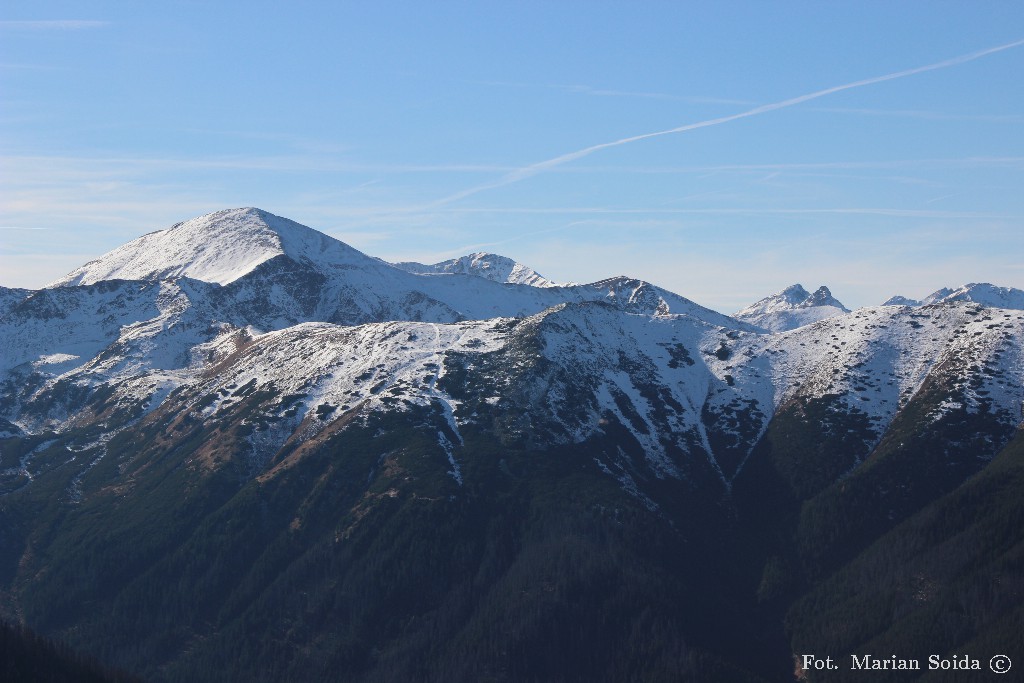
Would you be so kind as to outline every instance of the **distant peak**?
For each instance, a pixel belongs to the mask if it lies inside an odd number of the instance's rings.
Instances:
[[[921,305],[926,305],[939,302],[945,299],[954,293],[954,290],[947,287],[942,287],[921,300]]]
[[[781,291],[758,301],[736,313],[733,317],[774,332],[783,331],[796,328],[824,318],[849,312],[843,304],[835,299],[827,286],[821,286],[811,294],[801,284],[794,284]]]
[[[921,305],[921,301],[905,297],[900,295],[896,295],[885,301],[882,305],[885,306],[905,306],[916,307]]]
[[[807,308],[817,306],[831,306],[842,309],[845,312],[850,312],[843,304],[833,297],[828,287],[822,285],[815,292],[807,297],[804,301],[799,304],[802,307]]]
[[[1020,310],[1024,309],[1024,290],[1011,287],[1002,287],[987,283],[969,283],[955,289],[945,287],[938,289],[920,301],[897,295],[885,301],[883,305],[897,305],[917,307],[952,302],[970,302],[993,308],[1016,309]]]
[[[987,283],[968,283],[955,290],[944,288],[933,293],[922,302],[924,304],[941,303],[953,301],[971,302],[994,308],[1017,309],[1024,309],[1024,290],[1011,287],[1002,287]]]
[[[845,306],[835,299],[828,287],[823,285],[816,289],[813,294],[808,292],[801,284],[793,284],[779,292],[760,300],[739,312],[739,315],[756,310],[782,310],[797,307],[805,308],[815,306],[834,306],[846,310]]]
[[[502,283],[521,284],[539,287],[559,286],[532,269],[508,257],[488,252],[476,252],[467,255],[430,265],[413,262],[404,262],[392,264],[400,269],[419,274],[458,274],[471,275]]]

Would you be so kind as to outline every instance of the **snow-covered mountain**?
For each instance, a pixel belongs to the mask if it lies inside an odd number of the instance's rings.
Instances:
[[[922,300],[915,300],[900,296],[895,296],[886,301],[883,305],[900,305],[916,307],[953,301],[961,301],[977,303],[989,307],[1009,309],[1024,309],[1024,290],[1010,287],[1001,287],[986,283],[968,283],[956,289],[944,288],[937,290]]]
[[[620,311],[658,316],[675,315],[746,331],[753,328],[643,281],[619,276],[587,285],[547,287],[505,283],[465,273],[414,274],[372,258],[326,235],[259,209],[218,211],[145,236],[96,259],[41,291],[3,290],[0,294],[0,342],[11,351],[0,359],[0,383],[7,382],[6,405],[18,406],[9,415],[30,431],[63,422],[70,407],[37,400],[73,377],[84,386],[123,381],[128,396],[147,396],[147,404],[204,371],[206,348],[238,334],[257,335],[311,322],[351,325],[390,321],[417,321],[436,324],[532,315],[566,303],[603,302]]]
[[[797,328],[823,319],[851,312],[844,305],[834,298],[827,287],[821,286],[814,293],[810,293],[799,284],[794,284],[779,292],[760,300],[736,313],[733,317],[772,332],[781,332]]]
[[[400,262],[391,264],[405,271],[420,274],[441,273],[474,275],[497,282],[528,285],[538,287],[552,287],[560,285],[542,276],[532,269],[507,257],[491,253],[478,252],[430,265],[413,262]]]
[[[763,671],[747,659],[748,645],[763,646],[761,621],[775,599],[789,605],[805,581],[820,582],[886,533],[977,475],[1010,466],[1024,407],[1024,315],[1017,290],[975,284],[947,291],[924,307],[896,303],[849,312],[823,286],[812,294],[797,284],[728,318],[644,281],[620,276],[584,285],[556,286],[502,256],[476,255],[437,266],[394,267],[307,227],[256,209],[235,209],[197,218],[131,242],[38,291],[0,289],[0,605],[13,603],[59,635],[120,647],[124,662],[178,680],[307,680],[321,678],[323,657],[376,669],[361,680],[389,679],[399,661],[413,678],[438,632],[492,658],[481,671],[504,671],[506,646],[491,648],[488,633],[528,639],[564,609],[570,624],[606,623],[586,610],[624,582],[609,610],[632,619],[611,641],[664,638],[669,653],[728,611],[721,642],[732,642],[738,622],[757,625],[744,642],[707,660]],[[238,659],[222,672],[224,651],[261,652],[278,642],[291,673]],[[776,680],[790,672],[791,651],[781,648],[779,669],[749,680]],[[656,583],[672,600],[629,597]],[[585,632],[576,665],[596,655]],[[648,605],[665,603],[665,615],[652,617]]]
[[[628,277],[618,277],[587,285],[546,287],[511,284],[478,275],[490,269],[481,267],[471,273],[414,274],[366,255],[325,234],[258,209],[246,208],[215,212],[145,236],[103,255],[52,284],[49,289],[117,280],[165,281],[184,278],[218,286],[207,300],[222,321],[254,326],[264,331],[315,320],[345,324],[390,320],[425,320],[437,322],[529,315],[563,302],[603,300],[635,312],[687,314],[719,324],[734,324],[729,318],[648,283]],[[506,264],[513,262],[497,257],[485,263]]]
[[[374,263],[371,259],[341,242],[297,223],[254,208],[219,211],[179,223],[167,229],[152,232],[124,245],[73,271],[49,286],[54,287],[92,284],[106,280],[152,280],[185,277],[206,282],[226,285],[253,271],[260,265],[274,258],[286,256],[296,261],[330,265],[336,267],[366,267]]]
[[[0,364],[0,416],[25,433],[64,429],[89,418],[81,403],[96,386],[112,387],[118,403],[145,412],[157,409],[173,391],[180,410],[189,410],[187,399],[203,403],[202,416],[217,415],[239,385],[306,398],[291,420],[278,421],[253,447],[256,462],[268,461],[300,431],[308,439],[331,422],[306,420],[307,411],[326,406],[386,410],[392,405],[441,406],[455,439],[461,424],[516,403],[512,398],[541,381],[514,410],[536,440],[542,433],[550,444],[591,439],[610,414],[637,441],[657,476],[675,476],[684,470],[678,459],[698,457],[728,487],[777,410],[792,399],[840,395],[844,411],[869,415],[864,439],[876,441],[935,366],[949,353],[976,366],[1000,349],[997,363],[1010,385],[991,387],[992,375],[979,378],[988,398],[973,400],[1019,416],[1020,360],[1013,343],[1003,350],[1002,335],[1018,340],[1020,318],[1008,313],[982,315],[972,296],[1014,305],[1017,291],[973,284],[944,296],[937,311],[921,315],[887,307],[850,312],[823,286],[811,294],[798,283],[728,318],[645,282],[620,277],[586,285],[558,286],[505,282],[530,270],[502,257],[483,255],[444,264],[425,274],[383,263],[315,230],[256,209],[238,209],[207,215],[140,238],[87,264],[48,288],[33,292],[5,290],[6,311],[0,319],[0,343],[10,350]],[[440,389],[456,358],[471,370],[455,396]],[[471,402],[465,393],[469,385],[484,387]],[[535,377],[538,361],[549,370]],[[473,379],[487,365],[490,374]]]

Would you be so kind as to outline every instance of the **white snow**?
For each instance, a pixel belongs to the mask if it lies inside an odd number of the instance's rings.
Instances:
[[[452,468],[448,473],[456,482],[459,486],[463,486],[463,479],[460,468],[454,456],[454,449],[452,443],[443,432],[439,431],[437,433],[438,440],[446,454],[448,461]]]

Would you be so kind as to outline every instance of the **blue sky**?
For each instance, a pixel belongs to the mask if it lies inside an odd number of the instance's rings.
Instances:
[[[849,307],[876,304],[896,293],[919,298],[940,287],[981,280],[1024,289],[1024,77],[1024,2],[291,2],[7,2],[0,9],[0,285],[38,287],[135,236],[220,208],[256,206],[312,226],[382,259],[432,262],[483,249],[509,255],[555,280],[590,281],[622,273],[643,278],[727,313],[797,281],[810,289],[826,283]]]

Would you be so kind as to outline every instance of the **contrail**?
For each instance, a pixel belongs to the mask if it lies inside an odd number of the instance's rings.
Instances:
[[[428,204],[425,208],[432,208],[453,202],[489,189],[505,186],[533,176],[550,169],[587,156],[601,150],[647,139],[709,127],[782,109],[839,92],[953,66],[978,59],[988,55],[1024,45],[1024,39],[975,52],[927,65],[832,87],[773,103],[763,105],[735,114],[685,125],[666,130],[637,135],[595,145],[546,160],[509,172],[498,180],[461,191]]]

